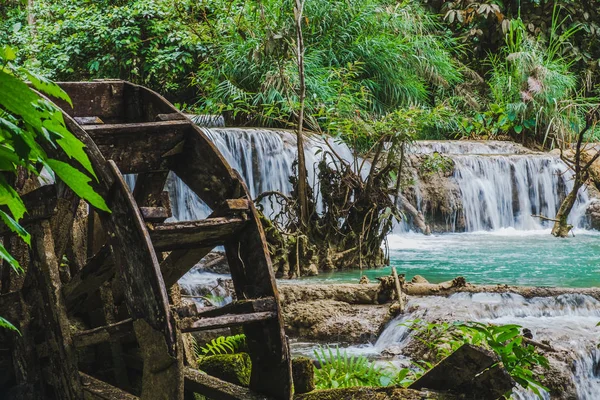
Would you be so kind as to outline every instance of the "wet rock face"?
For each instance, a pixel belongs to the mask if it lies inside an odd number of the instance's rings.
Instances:
[[[333,300],[318,300],[312,301],[285,304],[283,308],[283,314],[286,333],[292,337],[300,337],[306,340],[352,343],[352,344],[365,343],[375,340],[381,324],[384,320],[388,310],[388,306],[364,305],[352,305],[345,302]]]

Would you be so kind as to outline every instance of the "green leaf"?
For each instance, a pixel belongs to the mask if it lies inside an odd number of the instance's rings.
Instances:
[[[89,184],[91,178],[70,165],[59,160],[49,159],[47,162],[48,167],[55,172],[58,177],[66,183],[78,196],[87,201],[93,206],[104,211],[110,212],[110,210],[101,196],[95,192],[93,188]]]
[[[61,111],[57,111],[54,115],[55,118],[47,120],[44,122],[43,126],[60,136],[56,141],[68,156],[78,161],[93,177],[97,179],[90,161],[84,150],[85,145],[79,140],[65,127]]]
[[[4,222],[11,230],[16,233],[29,245],[31,245],[31,237],[29,233],[16,221],[12,217],[0,209],[0,217]]]
[[[50,96],[66,101],[72,107],[73,105],[70,98],[65,91],[53,82],[42,76],[34,73],[23,68],[19,69],[19,71],[26,75],[33,87],[41,92]]]
[[[514,131],[518,134],[522,132],[523,128],[523,126],[521,125],[515,125],[513,129],[514,129]]]
[[[6,181],[4,177],[0,176],[0,205],[6,205],[9,209],[14,219],[18,221],[22,218],[26,211],[25,205],[20,197],[17,193]]]
[[[1,243],[0,246],[0,259],[4,260],[17,272],[23,272],[22,268],[18,262],[6,249]]]
[[[11,330],[16,332],[20,334],[18,335],[21,335],[20,331],[12,324],[7,320],[4,318],[0,316],[0,328],[3,328]]]

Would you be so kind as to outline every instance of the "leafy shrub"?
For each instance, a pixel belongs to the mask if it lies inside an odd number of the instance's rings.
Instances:
[[[512,324],[508,325],[495,325],[476,322],[454,323],[443,322],[437,323],[430,323],[423,320],[413,320],[403,324],[415,332],[415,338],[427,346],[435,354],[437,361],[445,358],[465,343],[481,346],[493,351],[500,359],[502,365],[518,384],[524,388],[529,389],[541,397],[540,389],[547,390],[534,376],[533,368],[537,366],[548,368],[548,360],[543,355],[539,354],[533,345],[525,343],[521,331],[521,326]],[[432,365],[420,363],[422,366],[429,367]]]
[[[238,335],[228,336],[221,336],[213,339],[203,347],[199,346],[195,342],[195,350],[198,357],[204,356],[228,354],[233,354],[241,352],[246,348],[246,337],[243,333]]]
[[[435,152],[426,156],[420,165],[420,171],[422,175],[426,176],[430,176],[436,173],[447,174],[453,171],[454,167],[454,163],[452,159],[437,152]]]

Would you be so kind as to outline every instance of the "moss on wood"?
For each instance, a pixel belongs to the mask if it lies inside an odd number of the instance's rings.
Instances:
[[[205,372],[210,375],[234,384],[246,387],[249,385],[252,365],[249,355],[246,353],[239,353],[237,354],[226,354],[202,357],[198,362],[198,369]]]

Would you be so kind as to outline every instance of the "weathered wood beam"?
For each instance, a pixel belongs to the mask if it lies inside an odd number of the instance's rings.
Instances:
[[[41,220],[50,218],[57,213],[57,201],[56,185],[45,185],[26,194],[21,197],[26,208],[27,212],[20,221],[21,225],[26,226],[31,223]],[[7,225],[2,223],[0,226],[0,235],[10,234],[11,232]]]
[[[206,247],[178,250],[174,250],[161,262],[160,266],[166,286],[169,287],[173,285],[195,265],[215,247],[211,246]]]
[[[120,121],[124,121],[124,81],[118,81],[100,82],[64,82],[58,83],[61,88],[66,91],[72,101],[73,107],[66,103],[65,101],[53,98],[53,101],[59,105],[66,113],[72,116],[95,116],[107,123],[112,123]]]
[[[262,322],[277,319],[277,312],[273,311],[267,311],[265,312],[258,312],[246,314],[234,315],[225,315],[216,317],[199,319],[191,318],[186,318],[179,323],[180,330],[185,333],[190,332],[218,329],[249,324],[258,322]]]
[[[145,221],[150,222],[156,222],[160,223],[172,216],[170,210],[164,207],[140,207],[140,211]]]
[[[170,209],[169,194],[164,192],[165,185],[168,177],[169,171],[165,170],[166,171],[157,171],[138,174],[133,192],[133,195],[139,207],[164,207]]]
[[[200,371],[189,368],[185,368],[185,387],[186,391],[190,391],[196,393],[215,399],[224,400],[268,400],[269,398],[259,394],[255,393],[251,390],[219,379],[204,373]]]
[[[200,309],[198,313],[194,316],[197,318],[208,318],[217,317],[230,314],[246,314],[260,312],[277,312],[277,305],[273,297],[251,300],[242,300],[233,302],[221,307],[213,307],[208,310]]]
[[[116,323],[88,330],[77,332],[73,334],[73,344],[77,347],[84,347],[112,341],[116,341],[129,336],[133,337],[133,319],[128,319]]]
[[[183,361],[182,352],[178,345],[179,337],[168,304],[166,289],[155,252],[140,212],[115,162],[110,160],[108,164],[116,186],[111,190],[108,200],[112,212],[109,217],[109,229],[120,241],[119,246],[113,246],[113,253],[120,276],[123,280],[125,288],[125,297],[128,310],[134,321],[134,328],[144,362],[142,385],[142,399],[151,399],[166,398],[176,400],[183,400]]]
[[[190,121],[178,121],[148,122],[141,123],[121,124],[86,125],[85,130],[94,140],[96,144],[105,157],[115,161],[122,173],[137,173],[161,170],[165,170],[166,161],[162,156],[171,150],[179,143],[183,141],[186,133],[190,128]]]
[[[53,379],[52,386],[57,398],[78,400],[82,398],[82,390],[77,367],[77,360],[71,337],[69,321],[67,317],[64,299],[62,295],[58,261],[55,254],[51,229],[49,221],[42,221],[29,229],[32,236],[32,260],[33,266],[29,272],[36,276],[37,286],[39,293],[38,305],[42,309],[37,309],[35,318],[41,319],[43,324],[43,333],[50,346],[47,366]]]
[[[115,266],[110,247],[107,243],[88,262],[76,275],[72,277],[71,281],[63,287],[63,294],[65,299],[65,303],[69,312],[76,312],[84,306],[91,295],[98,290],[100,286],[114,275],[115,271]]]
[[[82,372],[80,372],[83,388],[84,400],[139,400],[139,398],[125,391],[93,377]]]
[[[242,197],[243,188],[232,168],[228,165],[223,157],[201,128],[191,125],[182,152],[175,157],[169,157],[169,168],[205,202],[213,209],[217,208],[223,199],[233,199]]]
[[[243,218],[231,218],[219,217],[196,221],[190,221],[155,224],[150,231],[150,236],[155,249],[158,251],[168,251],[178,249],[193,248],[212,247],[222,244],[244,226],[246,222]]]
[[[156,120],[159,121],[165,121],[182,120],[186,120],[186,117],[180,113],[176,113],[160,114],[160,113],[157,115]]]
[[[250,208],[248,199],[240,198],[238,199],[228,199],[224,201],[218,206],[214,209],[209,218],[218,217],[239,215],[243,213],[248,212]]]

